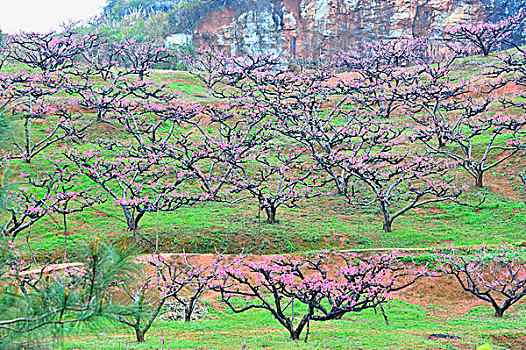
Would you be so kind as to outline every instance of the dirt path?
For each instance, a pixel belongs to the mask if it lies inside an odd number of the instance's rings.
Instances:
[[[37,267],[23,272],[19,274],[23,276],[38,274],[47,274],[49,273],[67,269],[67,268],[84,266],[84,263],[77,262],[73,262],[71,263],[53,264],[45,266],[46,267]]]

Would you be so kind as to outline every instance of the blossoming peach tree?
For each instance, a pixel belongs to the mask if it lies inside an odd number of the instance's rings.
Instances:
[[[211,288],[220,293],[222,300],[236,313],[260,309],[268,311],[288,332],[292,340],[298,340],[306,328],[304,341],[308,340],[310,321],[325,321],[340,318],[347,313],[361,311],[365,309],[379,307],[394,297],[395,293],[412,284],[425,273],[425,266],[417,267],[403,264],[400,254],[395,252],[365,256],[352,253],[324,253],[295,257],[281,256],[255,257],[240,255],[230,260],[220,261],[216,280],[212,281]]]
[[[512,250],[505,248],[494,252],[483,245],[482,247],[467,254],[453,248],[437,254],[438,274],[445,274],[453,276],[458,282],[463,290],[488,303],[493,307],[496,317],[502,317],[507,310],[526,296],[526,269],[524,263],[524,258]]]
[[[450,41],[458,41],[472,45],[480,51],[484,56],[488,56],[490,52],[500,45],[505,43],[509,40],[511,35],[522,27],[526,15],[525,11],[520,11],[519,13],[500,20],[496,22],[487,22],[463,23],[452,28],[446,28],[441,33],[445,40]]]

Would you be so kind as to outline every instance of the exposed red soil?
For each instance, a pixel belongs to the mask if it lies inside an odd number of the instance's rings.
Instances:
[[[516,84],[513,82],[508,82],[507,84],[500,88],[493,91],[493,93],[497,94],[498,95],[510,95],[510,97],[524,90],[524,86],[520,86]]]
[[[515,334],[511,335],[491,335],[491,336],[495,341],[509,349],[526,349],[526,335],[520,335]]]
[[[55,272],[63,270],[74,267],[79,267],[85,265],[82,263],[78,262],[74,262],[72,263],[54,264],[46,266],[47,267],[41,268],[34,268],[27,271],[21,272],[20,275],[24,276],[38,274],[46,274],[51,272]]]
[[[453,277],[449,276],[432,279],[430,278],[422,278],[399,294],[398,298],[409,303],[422,306],[427,309],[430,315],[444,319],[449,319],[455,316],[464,315],[474,308],[482,305],[486,305],[490,308],[488,304],[476,298],[469,293],[464,291]]]
[[[526,200],[524,193],[518,188],[520,180],[516,179],[520,169],[526,169],[526,160],[523,156],[519,155],[510,158],[493,169],[490,170],[485,173],[485,185],[490,188],[493,193],[496,193],[506,198],[511,201],[522,201]],[[505,155],[501,155],[498,159],[501,159]],[[514,178],[516,180],[510,180],[510,178]]]

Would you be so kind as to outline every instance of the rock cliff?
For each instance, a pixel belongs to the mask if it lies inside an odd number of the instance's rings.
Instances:
[[[341,49],[354,41],[366,38],[370,39],[426,36],[436,29],[454,25],[458,22],[488,20],[495,21],[513,14],[526,6],[526,0],[251,0],[234,2],[224,1],[221,7],[216,6],[200,18],[197,25],[180,33],[189,36],[194,44],[215,46],[235,54],[244,52],[257,53],[272,51],[280,52],[285,51],[297,58],[313,59],[319,56],[321,52],[328,52]]]

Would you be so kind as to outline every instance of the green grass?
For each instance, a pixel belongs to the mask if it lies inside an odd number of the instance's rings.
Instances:
[[[394,224],[394,233],[384,233],[378,212],[351,207],[339,198],[324,197],[302,202],[295,209],[284,208],[278,212],[280,223],[267,225],[263,212],[258,220],[258,209],[256,203],[250,201],[234,204],[211,203],[182,208],[172,213],[159,213],[159,231],[155,213],[146,215],[141,222],[137,233],[140,253],[152,252],[158,232],[161,250],[167,252],[212,253],[216,251],[227,253],[272,253],[336,249],[431,247],[454,245],[477,245],[484,242],[490,244],[523,242],[526,235],[526,207],[524,203],[511,201],[491,193],[484,204],[479,208],[464,207],[445,203],[400,217]],[[125,224],[120,208],[108,202],[102,205],[68,217],[68,225],[71,230],[68,238],[72,243],[88,241],[97,235],[110,241],[120,240],[124,236]],[[62,218],[57,215],[50,215],[32,229],[31,247],[47,255],[55,253],[58,258],[63,245]]]
[[[174,90],[181,91],[186,97],[189,100],[201,102],[210,102],[215,100],[208,96],[206,88],[200,80],[189,72],[183,71],[155,70],[154,73],[155,80],[160,83],[164,83],[165,84]]]
[[[493,344],[496,349],[503,349],[491,335],[503,335],[510,338],[519,337],[525,334],[522,319],[526,314],[523,307],[513,309],[502,319],[494,318],[488,306],[475,307],[465,315],[453,315],[447,319],[438,319],[433,316],[433,308],[427,308],[396,300],[387,304],[386,311],[390,325],[385,324],[382,315],[371,310],[346,315],[340,320],[311,323],[308,343],[288,341],[288,333],[265,311],[253,311],[235,315],[229,311],[215,311],[210,307],[210,318],[186,323],[179,321],[157,321],[146,336],[147,340],[144,344],[135,343],[132,330],[109,323],[99,324],[97,329],[77,328],[63,332],[63,342],[59,347],[65,349],[161,349],[162,330],[165,340],[164,349],[241,349],[244,344],[247,349],[447,349],[455,349],[461,344],[467,348],[474,348],[478,345],[488,342]],[[430,334],[444,334],[458,336],[459,340],[448,340],[426,339]]]
[[[278,212],[279,224],[266,224],[264,211],[259,213],[257,203],[252,199],[237,204],[211,203],[185,207],[170,213],[159,213],[158,222],[155,213],[148,214],[142,219],[137,234],[141,244],[141,252],[150,252],[157,235],[160,239],[160,246],[163,251],[205,253],[218,251],[226,253],[272,253],[330,249],[404,247],[422,247],[451,244],[460,245],[471,245],[485,243],[495,244],[500,242],[513,243],[524,240],[526,229],[526,205],[522,202],[509,200],[486,189],[486,201],[478,208],[444,203],[409,212],[394,222],[394,233],[382,232],[381,216],[377,208],[361,208],[348,205],[342,197],[328,196],[301,201],[292,209],[281,207]],[[98,235],[111,241],[120,239],[124,236],[125,220],[120,208],[110,201],[68,217],[71,242],[87,241]],[[51,255],[61,249],[63,240],[62,217],[52,214],[32,227],[31,247]],[[51,168],[51,160],[39,157],[30,164],[17,163],[8,170],[7,177],[14,177],[20,171],[33,172],[39,169]],[[500,181],[517,182],[514,170],[515,159],[508,163],[490,173]],[[476,203],[482,197],[474,190],[464,199],[468,203]],[[72,145],[58,144],[48,152],[58,152]],[[74,146],[82,151],[94,146],[80,144]],[[473,181],[465,174],[458,181]]]

